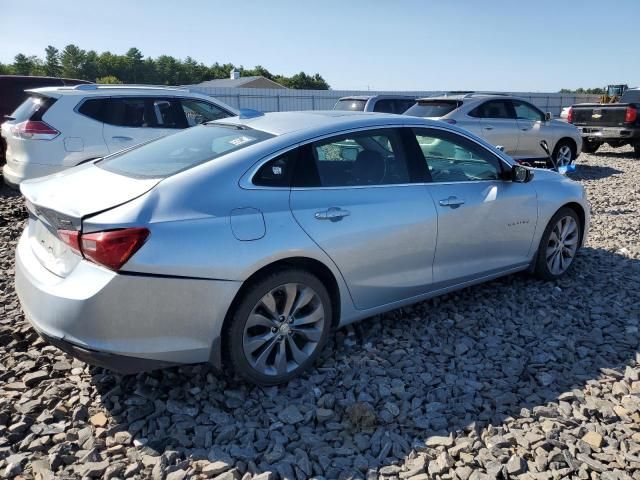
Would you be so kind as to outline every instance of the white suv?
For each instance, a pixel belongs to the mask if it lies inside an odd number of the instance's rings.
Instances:
[[[208,96],[189,92],[183,89],[163,87],[88,84],[71,87],[48,87],[28,90],[29,96],[2,125],[1,134],[7,140],[6,163],[2,171],[5,183],[16,187],[23,180],[52,174],[90,160],[102,157],[123,149],[208,121],[239,115],[235,109]]]

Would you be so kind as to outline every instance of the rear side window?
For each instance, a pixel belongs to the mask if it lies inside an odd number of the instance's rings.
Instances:
[[[10,116],[17,122],[22,122],[27,120],[40,121],[46,112],[56,101],[54,98],[37,95],[32,95],[25,100]]]
[[[253,184],[258,186],[279,187],[290,187],[292,176],[298,152],[298,149],[294,149],[271,160],[264,164],[258,171],[253,178]]]
[[[105,117],[105,123],[115,126],[143,128],[153,126],[153,112],[151,106],[146,104],[145,98],[131,98],[111,98],[108,103],[108,106]]]
[[[509,119],[515,118],[511,111],[511,103],[507,100],[491,100],[484,103],[469,112],[469,116],[473,117],[482,118]]]
[[[405,112],[414,102],[410,100],[398,99],[382,99],[377,101],[374,107],[373,112],[379,112],[397,114],[401,114]]]
[[[101,122],[105,121],[109,98],[95,98],[91,99],[85,100],[82,104],[78,109],[78,113],[82,114],[97,121]]]
[[[127,176],[142,178],[164,178],[225,155],[273,137],[271,134],[257,130],[224,125],[209,124],[185,130],[109,157],[97,163],[98,166],[108,171]]]
[[[405,111],[405,115],[408,115],[420,117],[439,118],[450,113],[461,105],[463,103],[459,101],[437,100],[431,101],[422,101],[415,104]]]
[[[340,99],[334,107],[334,110],[353,111],[364,111],[366,104],[367,100],[349,99]]]

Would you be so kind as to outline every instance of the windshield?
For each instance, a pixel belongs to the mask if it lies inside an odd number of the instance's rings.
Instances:
[[[247,128],[220,124],[205,124],[170,135],[113,156],[108,157],[96,164],[108,171],[128,176],[148,178],[164,178],[235,151],[260,142],[273,137],[273,135],[262,131]]]
[[[367,100],[349,99],[341,99],[334,105],[334,110],[353,111],[364,111]]]
[[[451,112],[460,106],[463,102],[452,100],[434,100],[430,101],[420,101],[408,109],[404,114],[419,117],[441,117]]]

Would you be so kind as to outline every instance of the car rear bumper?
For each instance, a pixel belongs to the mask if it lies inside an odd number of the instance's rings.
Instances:
[[[17,189],[22,181],[29,179],[41,177],[57,173],[63,170],[64,166],[57,166],[41,164],[25,163],[20,163],[7,159],[7,163],[3,167],[2,172],[3,178],[6,184]]]
[[[66,278],[58,277],[42,266],[32,251],[26,231],[19,242],[16,252],[15,280],[16,290],[27,319],[38,333],[49,342],[83,361],[125,373],[129,373],[172,365],[205,362],[210,361],[219,367],[219,337],[227,310],[239,288],[240,282],[119,274],[82,260]]]
[[[580,126],[578,128],[582,137],[586,141],[607,141],[608,139],[615,140],[640,140],[640,128],[610,127],[586,126]]]

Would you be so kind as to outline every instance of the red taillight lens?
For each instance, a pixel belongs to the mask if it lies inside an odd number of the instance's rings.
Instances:
[[[58,237],[73,250],[77,253],[81,255],[80,244],[80,232],[76,231],[68,230],[58,230]]]
[[[91,233],[81,235],[80,240],[81,251],[85,258],[115,271],[119,270],[145,242],[149,235],[149,231],[145,228],[130,228],[126,229]]]
[[[573,121],[573,110],[571,106],[568,110],[567,115],[567,121],[568,123],[572,123]]]
[[[61,133],[43,121],[36,121],[28,120],[17,124],[12,127],[12,133],[21,138],[39,140],[50,140],[58,136]]]
[[[635,107],[629,106],[626,108],[625,117],[625,123],[632,123],[636,121],[637,117],[637,110]]]

